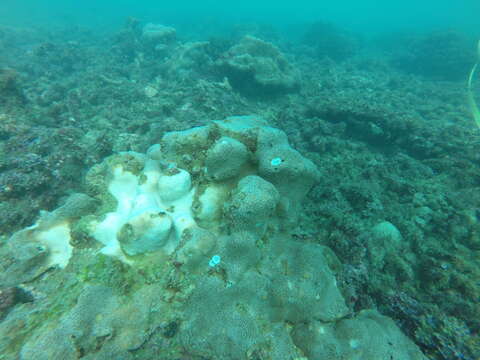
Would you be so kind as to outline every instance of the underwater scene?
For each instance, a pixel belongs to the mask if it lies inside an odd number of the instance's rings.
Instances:
[[[143,1],[3,0],[0,6],[0,360],[480,360],[480,1],[422,1],[283,1]]]

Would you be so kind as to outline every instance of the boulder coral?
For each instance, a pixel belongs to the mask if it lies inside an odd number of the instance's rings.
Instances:
[[[136,358],[281,359],[374,359],[425,360],[419,349],[390,320],[373,311],[351,314],[337,284],[332,250],[318,244],[298,240],[293,235],[294,224],[300,215],[302,200],[321,175],[313,163],[291,147],[284,132],[271,127],[258,116],[237,116],[192,129],[167,133],[145,153],[125,152],[113,155],[91,168],[85,179],[86,194],[74,194],[59,209],[43,215],[37,224],[13,235],[9,242],[39,248],[19,266],[8,267],[0,280],[0,287],[19,286],[27,280],[34,296],[33,302],[18,305],[11,309],[0,326],[0,347],[4,359],[132,359]],[[2,247],[2,256],[14,258],[17,247]],[[7,337],[20,322],[24,328]]]
[[[275,45],[252,36],[245,36],[240,42],[229,49],[223,55],[217,62],[220,73],[227,77],[233,88],[248,96],[257,97],[261,97],[294,91],[299,86],[299,80],[298,73],[281,52]]]

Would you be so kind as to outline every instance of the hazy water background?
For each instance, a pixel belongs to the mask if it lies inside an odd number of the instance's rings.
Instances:
[[[432,360],[480,360],[479,281],[480,218],[479,133],[467,102],[465,84],[476,57],[476,44],[480,34],[480,0],[398,1],[245,1],[21,0],[0,0],[0,248],[13,232],[35,223],[40,210],[54,211],[72,191],[85,191],[83,180],[88,169],[118,151],[145,151],[168,131],[185,129],[234,115],[258,114],[286,131],[300,153],[307,153],[321,170],[322,179],[305,200],[304,220],[292,232],[297,240],[329,247],[338,259],[339,278],[352,311],[374,308],[394,319],[401,328]],[[241,40],[246,33],[260,39],[246,39],[275,54],[259,63],[271,64],[283,86],[281,91],[246,74],[245,81],[224,58],[235,60],[237,48],[241,56],[250,53]],[[53,303],[62,302],[67,313],[84,283],[76,282],[76,292],[62,286],[67,272],[50,282],[38,277],[34,286],[44,286]],[[386,220],[404,236],[405,251],[378,245],[369,234]],[[141,33],[144,25],[149,23],[171,26],[175,37],[157,45]],[[103,274],[116,274],[116,265],[97,266],[94,256],[80,276],[88,271],[88,281],[103,281]],[[9,359],[2,350],[5,344],[13,355],[25,341],[23,333],[0,337],[0,360]],[[35,317],[29,332],[37,331],[36,324],[43,324],[42,311],[26,312],[19,315]],[[480,79],[477,72],[473,81],[474,95],[480,105]],[[114,277],[112,288],[125,289],[124,276]],[[3,326],[0,305],[0,333],[10,333],[8,326]],[[285,71],[279,71],[279,58],[289,63]],[[57,309],[48,302],[38,303],[46,309]],[[290,80],[300,74],[299,83],[292,87]],[[147,275],[140,280],[150,284],[151,278]],[[125,279],[138,279],[126,271]],[[98,273],[88,270],[94,265]]]
[[[411,0],[382,2],[377,0],[324,2],[320,1],[260,1],[246,0],[237,2],[213,0],[193,1],[151,1],[116,0],[108,1],[88,0],[84,1],[66,0],[41,1],[37,0],[3,0],[0,9],[0,19],[6,25],[76,25],[92,27],[102,31],[117,26],[125,21],[125,17],[134,16],[142,20],[179,26],[202,22],[218,24],[234,22],[264,22],[285,29],[306,22],[319,20],[328,21],[346,29],[363,33],[401,31],[411,31],[453,28],[468,32],[479,33],[480,2],[475,0],[453,1],[449,0],[429,1],[418,1]]]

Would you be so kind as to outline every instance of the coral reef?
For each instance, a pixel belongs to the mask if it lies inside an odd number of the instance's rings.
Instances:
[[[452,31],[438,31],[421,37],[410,39],[407,45],[409,51],[401,54],[393,60],[393,63],[401,69],[421,75],[430,78],[445,80],[459,80],[465,78],[474,58],[475,42],[471,39],[458,32]]]
[[[32,297],[26,292],[22,289],[18,287],[7,287],[0,289],[0,320],[2,320],[15,305],[32,301]]]
[[[217,62],[218,70],[227,77],[234,88],[246,95],[257,97],[269,97],[279,93],[283,93],[295,90],[299,84],[298,73],[276,46],[272,44],[251,36],[245,36],[240,42],[229,49],[223,55]]]
[[[20,86],[18,82],[18,73],[14,69],[10,68],[0,68],[0,105],[5,106],[19,105],[24,105],[25,98]]]
[[[349,312],[330,265],[335,263],[335,255],[319,244],[298,241],[291,237],[292,227],[298,217],[299,204],[309,190],[320,178],[316,165],[289,146],[285,133],[269,126],[262,118],[255,116],[239,116],[183,131],[169,132],[145,153],[126,152],[111,156],[90,170],[85,181],[89,195],[72,194],[63,206],[52,212],[43,214],[37,224],[15,233],[2,249],[5,257],[17,256],[2,272],[0,286],[14,286],[22,282],[40,281],[45,272],[53,270],[63,282],[70,276],[78,279],[74,287],[79,296],[74,306],[57,313],[57,321],[34,321],[43,314],[34,315],[19,307],[6,316],[5,328],[21,315],[33,318],[19,351],[21,360],[61,358],[134,359],[133,354],[146,357],[153,337],[160,336],[174,341],[162,354],[173,351],[194,357],[247,359],[258,356],[272,358],[299,358],[305,354],[314,358],[327,354],[332,359],[341,359],[346,352],[371,356],[396,356],[402,359],[425,359],[419,349],[402,334],[392,321],[375,313],[362,313],[351,320],[344,320]],[[225,170],[217,162],[219,146],[228,148],[233,156],[224,160]],[[101,283],[102,273],[119,272],[120,279]],[[25,259],[26,249],[17,252],[20,246],[30,246],[39,251]],[[298,335],[319,326],[329,327],[319,339],[320,329],[308,335]],[[1,345],[5,353],[15,352],[16,347],[5,341]],[[122,298],[118,290],[134,280],[134,284]],[[211,176],[212,165],[217,173],[229,176]],[[388,336],[377,337],[374,332],[388,332]],[[162,331],[159,322],[171,324]],[[385,237],[385,226],[376,232]]]
[[[479,261],[480,240],[478,135],[465,100],[465,79],[475,60],[470,35],[414,35],[390,37],[384,43],[364,37],[360,54],[351,35],[332,27],[311,28],[312,38],[295,39],[295,29],[287,35],[258,24],[228,25],[220,32],[214,25],[182,24],[166,41],[150,41],[142,36],[145,23],[131,17],[123,29],[90,30],[74,26],[56,29],[0,27],[0,69],[7,69],[0,107],[0,231],[1,281],[0,360],[18,359],[20,352],[28,357],[44,343],[79,357],[194,359],[228,355],[227,342],[236,353],[251,359],[283,358],[281,354],[300,359],[324,354],[315,332],[327,317],[329,344],[346,357],[353,348],[330,327],[361,328],[369,312],[368,330],[383,326],[401,343],[403,338],[380,314],[390,317],[430,360],[476,360],[480,355]],[[116,256],[106,255],[105,245],[94,236],[94,228],[110,214],[119,214]],[[255,79],[254,70],[266,64],[286,85],[293,68],[299,82],[296,89],[265,88]],[[85,193],[94,201],[76,216],[56,212],[78,194]],[[228,72],[228,62],[245,58],[252,67],[241,80],[249,80],[245,90]],[[124,202],[142,212],[119,212],[117,201],[133,194],[155,199],[148,204]],[[194,196],[176,204],[164,190],[182,176],[184,188],[173,186],[177,195],[189,186]],[[99,314],[89,305],[92,294],[105,295],[102,310],[116,303],[122,314]],[[119,166],[131,186],[135,192],[109,192]],[[74,333],[69,345],[47,335],[49,331]],[[184,204],[195,223],[185,227],[177,217]],[[53,253],[67,255],[52,261],[51,240],[68,238]],[[50,233],[49,221],[57,217],[67,223]],[[256,38],[245,43],[266,51],[265,55],[240,45],[248,35]],[[152,290],[148,305],[131,300]],[[236,114],[253,114],[260,116],[212,122]],[[76,306],[79,301],[98,316],[93,319]],[[89,334],[80,332],[81,317],[88,321]],[[358,354],[371,339],[358,337]],[[202,343],[199,326],[203,326],[209,343]],[[321,290],[320,300],[308,296],[315,288]],[[222,335],[224,321],[231,321],[230,331]],[[140,324],[126,315],[139,313]],[[229,342],[241,333],[245,342]],[[142,306],[151,306],[147,321]],[[206,315],[195,312],[194,304],[206,311]],[[132,326],[139,330],[127,342]],[[219,309],[208,321],[209,309]],[[287,60],[287,74],[279,70]],[[306,259],[303,263],[284,251]],[[248,280],[257,287],[253,293]]]
[[[353,35],[341,29],[330,23],[318,21],[310,25],[310,26],[305,33],[302,40],[307,45],[312,48],[313,55],[318,58],[327,57],[335,61],[344,61],[353,56],[358,52],[359,42]]]

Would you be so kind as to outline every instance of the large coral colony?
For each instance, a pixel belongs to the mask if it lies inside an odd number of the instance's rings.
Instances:
[[[454,57],[463,39],[459,35],[435,34],[405,45],[415,56],[383,63],[360,56],[355,37],[323,23],[313,25],[298,48],[278,40],[269,28],[250,26],[229,38],[179,42],[175,28],[132,20],[112,38],[106,52],[104,38],[97,44],[79,28],[59,42],[45,41],[47,35],[22,29],[0,29],[1,63],[11,64],[0,71],[1,112],[0,117],[0,236],[0,360],[100,359],[233,360],[284,360],[352,359],[367,360],[476,359],[479,324],[478,277],[478,194],[477,141],[470,136],[468,105],[457,111],[442,100],[458,93],[457,79],[443,79],[441,92],[437,87],[437,73],[407,74],[413,63],[425,65],[424,53],[436,42],[452,45],[452,35],[460,40],[437,56]],[[457,118],[456,124],[432,123],[432,112],[443,102],[435,118]],[[450,74],[468,74],[469,61],[458,61]],[[472,68],[469,80],[469,102],[476,110]],[[425,93],[438,93],[426,106]]]
[[[71,244],[71,232],[83,232],[101,243],[100,253],[117,259],[131,267],[141,266],[144,271],[153,271],[161,283],[164,275],[175,276],[175,288],[182,296],[171,294],[168,302],[161,301],[159,285],[144,285],[133,293],[155,291],[159,297],[155,305],[162,317],[175,317],[176,306],[166,304],[181,301],[188,288],[195,285],[184,306],[185,318],[180,336],[184,348],[191,353],[207,354],[212,345],[220,358],[241,358],[250,351],[263,353],[267,344],[273,359],[301,357],[297,346],[316,357],[355,353],[365,356],[398,356],[421,359],[422,355],[390,320],[371,310],[362,312],[353,319],[343,320],[348,311],[321,245],[297,242],[282,234],[296,221],[300,203],[319,175],[316,166],[289,145],[285,133],[269,126],[259,117],[234,117],[205,126],[165,134],[160,144],[152,146],[146,154],[127,152],[111,156],[87,173],[87,187],[93,190],[91,194],[72,194],[61,208],[43,215],[35,225],[16,233],[7,243],[14,258],[2,274],[3,282],[12,285],[36,278],[41,272],[54,265],[63,268],[76,261],[76,250]],[[128,340],[126,334],[147,325],[136,319],[122,318],[116,309],[89,324],[90,332],[82,329],[85,321],[101,314],[97,303],[121,301],[106,286],[89,284],[81,293],[79,303],[47,332],[42,326],[21,349],[21,357],[27,359],[39,358],[49,359],[79,351],[64,337],[79,332],[77,346],[90,353],[99,340],[95,328],[99,327],[115,338],[94,354],[95,358],[127,356],[129,350],[140,345],[148,328]],[[169,257],[183,269],[174,275],[168,270]],[[331,334],[325,340],[317,337],[323,331]],[[284,325],[287,321],[296,325],[289,331]],[[381,329],[374,338],[369,334],[376,329]],[[337,326],[345,327],[344,332],[338,333]],[[127,301],[124,309],[134,306]],[[27,259],[25,253],[34,251]],[[32,262],[40,256],[43,261]]]

